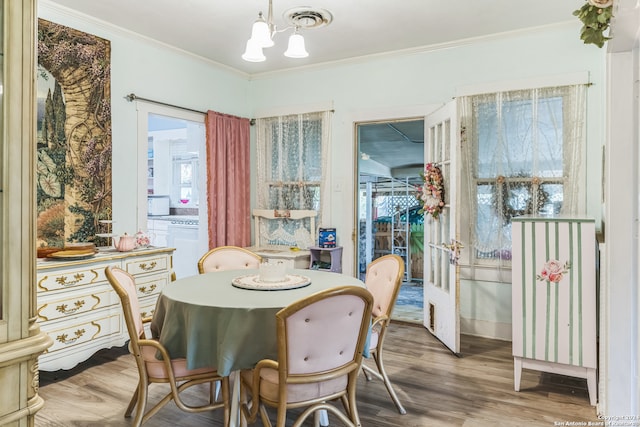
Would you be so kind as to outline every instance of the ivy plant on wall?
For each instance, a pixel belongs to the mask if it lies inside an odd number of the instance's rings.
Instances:
[[[582,21],[583,25],[581,29],[581,38],[585,44],[594,44],[601,48],[603,47],[605,42],[611,38],[603,34],[609,29],[610,21],[612,17],[613,0],[588,0],[581,8],[573,12],[573,15],[578,17]]]

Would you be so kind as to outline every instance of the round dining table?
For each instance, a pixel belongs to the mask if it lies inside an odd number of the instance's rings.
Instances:
[[[167,349],[173,358],[186,357],[188,368],[215,367],[221,375],[225,376],[236,370],[252,368],[262,358],[277,358],[277,343],[275,315],[282,308],[298,300],[331,287],[346,285],[365,286],[361,280],[344,274],[319,270],[289,269],[286,275],[307,279],[310,283],[301,287],[284,290],[258,290],[238,287],[231,283],[236,279],[259,274],[258,270],[247,269],[213,272],[179,279],[168,284],[159,297],[151,326],[152,333]]]
[[[167,349],[172,358],[186,358],[188,368],[215,367],[220,375],[227,376],[240,370],[253,368],[257,362],[265,358],[277,359],[277,337],[275,315],[279,310],[296,301],[312,294],[335,286],[350,285],[365,287],[364,281],[339,273],[319,270],[291,269],[286,272],[294,289],[273,290],[247,289],[252,282],[251,278],[259,274],[258,270],[246,269],[212,272],[179,279],[168,284],[159,296],[151,325],[151,332]],[[239,426],[239,381],[234,381],[231,403],[230,427]],[[321,412],[321,426],[329,425],[326,411]]]

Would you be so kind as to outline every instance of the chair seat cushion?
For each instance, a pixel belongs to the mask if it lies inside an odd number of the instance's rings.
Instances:
[[[301,384],[292,384],[287,387],[287,403],[293,403],[310,400],[340,392],[345,390],[347,385],[348,379],[347,375],[345,375],[334,379],[315,383]],[[278,401],[278,389],[279,379],[277,370],[268,368],[263,368],[260,372],[261,379],[259,392],[261,397],[273,401]],[[246,382],[252,384],[253,371],[243,371],[242,374]]]
[[[141,348],[142,356],[145,361],[147,372],[150,378],[163,379],[169,378],[165,369],[164,362],[156,357],[157,352],[156,348],[149,346],[142,346]],[[193,370],[187,369],[187,361],[183,358],[171,359],[171,364],[176,378],[207,373],[215,374],[215,369],[211,368],[201,368]]]

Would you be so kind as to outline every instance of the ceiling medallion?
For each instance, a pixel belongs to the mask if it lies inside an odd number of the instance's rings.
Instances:
[[[333,18],[332,14],[328,10],[317,8],[313,8],[306,6],[302,6],[300,7],[295,7],[287,10],[283,13],[283,17],[288,24],[301,29],[305,29],[320,28],[328,25],[332,22]]]

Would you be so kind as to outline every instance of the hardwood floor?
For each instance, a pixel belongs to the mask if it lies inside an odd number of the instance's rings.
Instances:
[[[599,422],[595,409],[589,403],[585,380],[525,370],[522,375],[521,392],[513,391],[513,360],[511,356],[511,343],[469,336],[462,336],[462,357],[454,356],[421,326],[394,322],[388,335],[386,358],[387,371],[407,411],[407,415],[399,415],[381,382],[376,380],[369,382],[360,374],[358,393],[358,406],[363,427],[488,426],[553,426],[563,422]],[[45,400],[45,407],[36,414],[36,426],[45,427],[97,426],[103,427],[130,426],[132,420],[123,418],[123,412],[137,383],[137,373],[133,360],[124,347],[99,352],[89,361],[69,371],[40,372],[40,394]],[[185,414],[171,402],[144,425],[150,427],[187,426],[222,426],[222,411],[199,414]],[[162,385],[156,385],[151,388],[150,402],[157,401]],[[195,388],[191,394],[196,398],[206,394],[205,389]],[[342,425],[337,420],[331,425]]]

